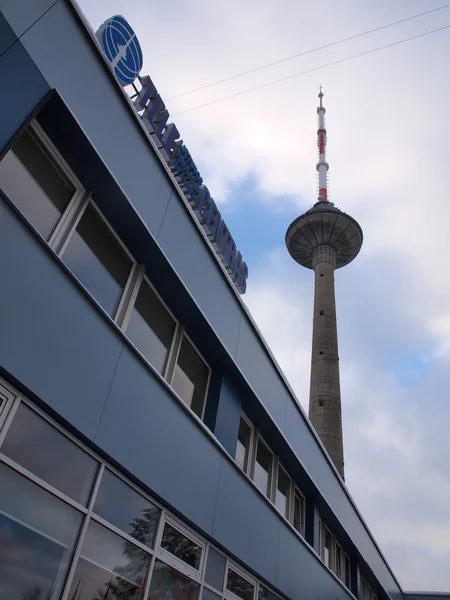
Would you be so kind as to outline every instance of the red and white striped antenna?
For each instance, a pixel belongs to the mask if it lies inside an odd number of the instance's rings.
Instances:
[[[326,160],[326,145],[327,141],[325,121],[325,114],[326,110],[322,103],[323,95],[322,87],[320,84],[318,97],[320,103],[317,109],[318,119],[317,144],[318,142],[319,161],[316,166],[319,180],[318,202],[328,202],[328,178],[327,176],[329,165]]]

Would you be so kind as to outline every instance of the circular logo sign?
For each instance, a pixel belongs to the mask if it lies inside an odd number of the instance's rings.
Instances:
[[[140,45],[133,30],[125,19],[119,14],[108,19],[98,30],[96,34],[104,53],[111,64],[118,79],[123,86],[133,83],[142,68],[143,59]]]

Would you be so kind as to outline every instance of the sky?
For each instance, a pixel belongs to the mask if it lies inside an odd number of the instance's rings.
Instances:
[[[306,411],[308,403],[313,300],[313,273],[295,264],[286,251],[283,238],[288,224],[316,201],[316,113],[318,85],[323,84],[327,121],[330,200],[358,220],[364,231],[363,248],[355,261],[335,273],[342,395],[346,484],[404,590],[450,590],[450,294],[449,243],[450,133],[448,59],[450,51],[450,29],[303,75],[190,112],[190,108],[449,24],[450,13],[447,9],[165,102],[250,269],[245,302]],[[149,74],[164,100],[256,67],[441,6],[436,0],[321,0],[229,0],[225,4],[206,0],[174,0],[168,4],[149,0],[80,0],[80,4],[94,30],[112,14],[123,14],[135,30],[145,55],[142,74]]]

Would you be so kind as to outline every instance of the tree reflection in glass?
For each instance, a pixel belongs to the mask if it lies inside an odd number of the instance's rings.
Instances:
[[[148,600],[198,600],[200,585],[191,580],[172,568],[160,561],[156,560],[153,572],[149,593]]]

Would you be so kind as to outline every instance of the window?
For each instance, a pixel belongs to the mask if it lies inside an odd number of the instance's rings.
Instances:
[[[294,496],[293,524],[295,528],[300,534],[304,536],[305,530],[305,500],[304,496],[300,493],[298,489],[295,489]]]
[[[275,504],[278,509],[284,516],[289,517],[289,499],[290,493],[291,481],[284,469],[279,465],[278,468],[277,487],[275,495]]]
[[[344,583],[348,589],[351,589],[351,562],[349,557],[346,553],[345,555],[344,566],[345,571],[344,572]]]
[[[335,572],[337,577],[342,581],[343,581],[344,575],[344,555],[342,549],[340,545],[336,543],[335,554]]]
[[[172,387],[197,416],[202,417],[210,371],[197,352],[184,335],[183,337],[172,382]]]
[[[254,585],[235,571],[229,568],[227,579],[227,589],[242,600],[253,600],[254,594]]]
[[[220,554],[211,547],[209,547],[205,576],[205,582],[221,592],[223,590],[223,586],[226,563],[226,560],[224,556]]]
[[[159,560],[156,560],[151,582],[148,600],[166,600],[170,599],[177,600],[197,600],[199,596],[200,585]],[[130,600],[135,599],[130,597]]]
[[[364,577],[361,577],[362,596],[362,600],[377,600],[377,596],[373,590],[372,588]]]
[[[55,428],[22,403],[19,407],[2,445],[0,451],[23,467],[81,504],[87,505],[91,488],[98,466],[98,462],[85,452],[71,442]]]
[[[256,458],[254,469],[254,475],[253,479],[256,484],[265,495],[269,496],[271,488],[272,469],[273,461],[273,455],[264,442],[262,442],[261,438],[258,438]]]
[[[279,600],[281,599],[267,588],[261,584],[259,584],[258,595],[258,600]]]
[[[170,524],[166,522],[164,529],[161,545],[162,548],[181,560],[188,565],[199,571],[202,552],[202,547],[194,542]]]
[[[161,510],[117,476],[110,471],[106,469],[103,474],[93,510],[98,515],[147,546],[153,548]]]
[[[248,473],[249,471],[250,456],[252,432],[252,428],[243,416],[241,416],[236,451],[235,459],[238,465],[244,472]]]
[[[63,260],[74,274],[110,316],[114,317],[121,297],[129,276],[133,262],[119,243],[103,219],[90,202],[84,212],[63,254]]]
[[[176,323],[145,278],[142,282],[126,328],[126,335],[158,372],[163,374],[175,331]]]
[[[0,186],[44,238],[48,241],[59,220],[77,191],[81,189],[68,176],[59,165],[62,161],[53,158],[38,137],[35,128],[28,127],[14,143],[0,163]]]
[[[333,570],[333,536],[326,526],[324,529],[324,563],[329,569]]]

